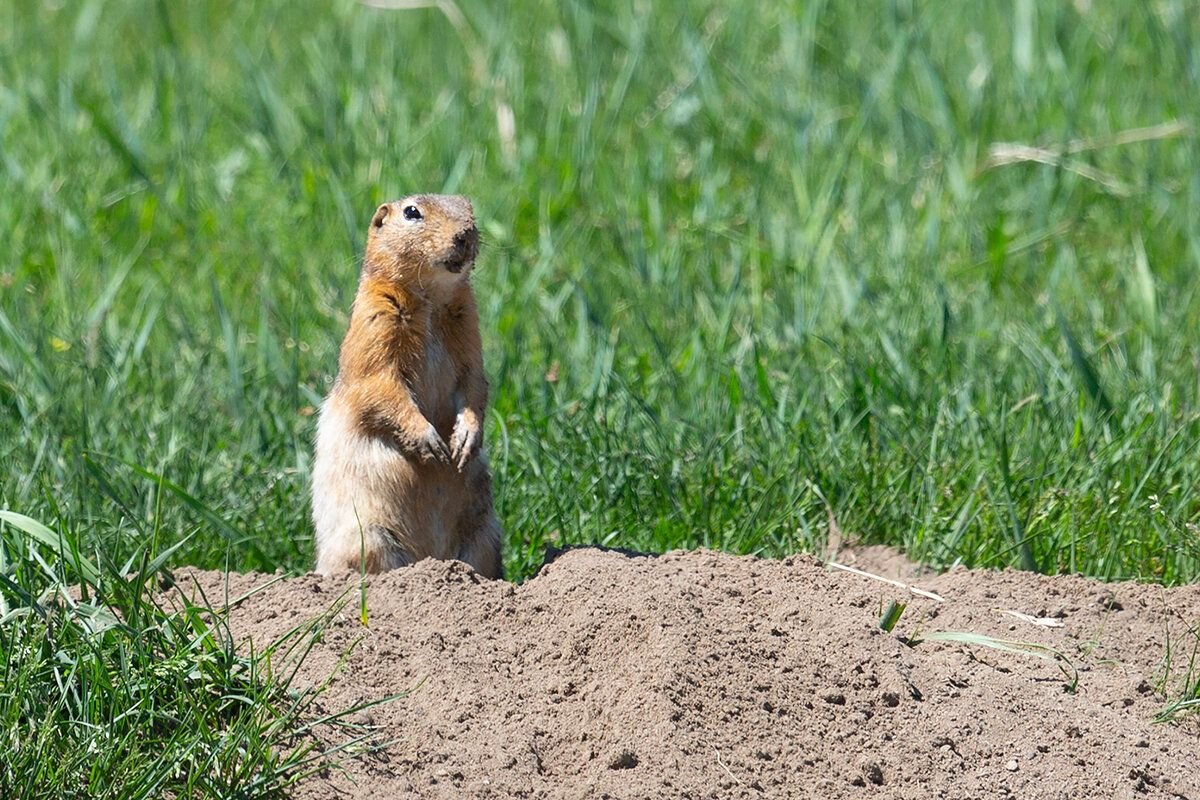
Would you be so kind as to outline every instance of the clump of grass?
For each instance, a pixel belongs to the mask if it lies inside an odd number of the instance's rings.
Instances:
[[[293,688],[289,681],[324,623],[321,619],[295,629],[257,651],[238,650],[220,612],[201,597],[193,603],[184,587],[172,591],[160,566],[170,552],[118,565],[84,556],[74,533],[55,533],[30,518],[3,511],[0,544],[4,568],[0,586],[0,796],[34,800],[85,796],[101,798],[280,798],[287,787],[323,763],[324,749],[314,738],[297,735],[312,725],[312,707],[321,687]]]
[[[1183,637],[1173,637],[1168,629],[1165,633],[1165,646],[1160,676],[1156,687],[1159,696],[1165,698],[1165,703],[1155,716],[1155,722],[1165,723],[1200,714],[1200,624],[1189,625]]]

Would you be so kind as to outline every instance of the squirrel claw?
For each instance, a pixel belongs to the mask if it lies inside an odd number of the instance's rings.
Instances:
[[[424,463],[451,463],[451,456],[446,444],[433,426],[429,425],[426,431],[416,442],[414,450],[417,457]]]
[[[481,433],[478,427],[464,425],[460,422],[455,427],[450,444],[450,454],[452,462],[460,472],[464,471],[472,457],[478,452],[481,440]]]

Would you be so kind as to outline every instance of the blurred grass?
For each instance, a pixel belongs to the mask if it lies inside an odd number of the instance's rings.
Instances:
[[[896,545],[933,564],[1007,565],[1174,583],[1196,579],[1199,565],[1200,177],[1195,130],[1200,22],[1185,3],[940,4],[909,2],[742,5],[690,2],[665,15],[644,3],[522,2],[389,11],[351,3],[17,2],[0,9],[0,176],[0,505],[80,533],[84,548],[120,559],[144,544],[154,523],[163,546],[190,535],[175,563],[304,571],[312,560],[306,496],[315,408],[334,372],[367,218],[375,203],[412,191],[459,191],[473,196],[488,243],[476,273],[495,405],[487,431],[512,576],[528,576],[548,543],[598,543],[651,550],[703,546],[774,555],[823,546],[831,518],[845,534]],[[1041,163],[997,157],[997,142],[1042,147]],[[1140,138],[1122,132],[1167,125]]]

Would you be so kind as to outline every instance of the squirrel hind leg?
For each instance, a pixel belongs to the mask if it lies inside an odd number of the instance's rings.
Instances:
[[[472,534],[465,539],[457,554],[457,559],[468,564],[479,574],[492,579],[502,580],[504,576],[500,545],[501,531],[498,521],[493,514],[487,514]]]
[[[381,527],[372,527],[363,537],[355,536],[353,542],[339,548],[322,550],[318,555],[316,570],[319,574],[328,575],[349,572],[377,573],[410,565],[414,559],[396,543],[396,536],[390,531]]]

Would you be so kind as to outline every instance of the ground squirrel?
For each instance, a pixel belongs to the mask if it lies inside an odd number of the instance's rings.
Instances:
[[[494,512],[487,464],[480,447],[488,387],[483,367],[477,308],[469,277],[480,242],[470,201],[462,196],[416,195],[379,206],[370,224],[363,265],[348,331],[341,347],[338,376],[320,412],[313,477],[313,507],[318,571],[325,574],[348,570],[383,571],[426,557],[461,559],[487,577],[501,578],[500,528]]]

